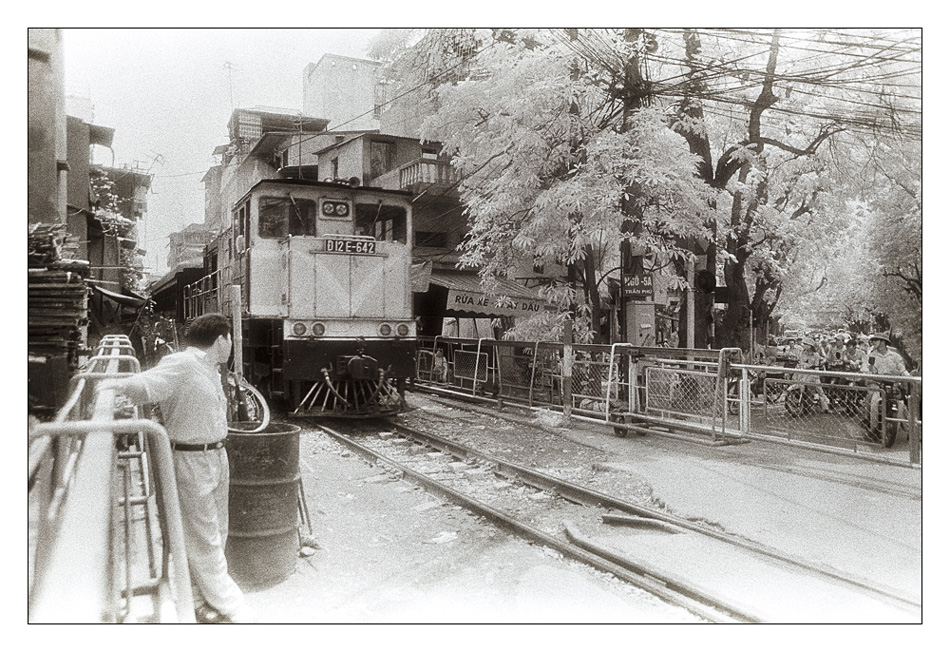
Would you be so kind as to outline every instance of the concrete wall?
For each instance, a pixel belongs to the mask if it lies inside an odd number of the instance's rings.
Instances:
[[[65,165],[67,154],[63,52],[61,31],[54,29],[29,29],[28,35],[28,223],[66,223],[66,174]]]
[[[379,120],[373,117],[377,79],[376,70],[380,64],[367,60],[328,54],[315,63],[306,67],[303,78],[303,113],[331,120],[327,129],[334,130],[341,129],[348,130],[379,129]]]

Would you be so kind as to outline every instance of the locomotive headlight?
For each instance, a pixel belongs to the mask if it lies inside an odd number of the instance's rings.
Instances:
[[[314,336],[319,337],[323,336],[326,330],[324,324],[318,322],[313,324],[311,331]]]
[[[295,336],[301,337],[305,335],[307,331],[307,325],[301,322],[295,322],[292,327],[292,331]]]
[[[327,217],[344,218],[350,216],[350,205],[344,201],[325,200],[321,202],[321,211],[323,215]]]
[[[397,334],[401,337],[406,337],[409,333],[409,326],[405,324],[399,324],[397,327]]]
[[[379,333],[383,336],[390,336],[392,332],[392,328],[389,324],[385,324],[385,323],[380,325],[379,329]]]

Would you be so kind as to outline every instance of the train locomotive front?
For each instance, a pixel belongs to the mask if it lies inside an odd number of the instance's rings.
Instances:
[[[412,206],[409,193],[335,183],[282,179],[261,180],[235,205],[232,236],[233,252],[230,282],[241,287],[244,375],[274,402],[284,404],[289,416],[366,417],[397,413],[405,409],[404,390],[415,371],[415,323],[412,316],[411,261]]]

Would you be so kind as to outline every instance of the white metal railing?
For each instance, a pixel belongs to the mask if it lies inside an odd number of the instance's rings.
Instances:
[[[99,380],[137,373],[139,365],[127,336],[105,336],[84,371],[71,378],[72,394],[53,422],[34,426],[29,434],[28,492],[30,513],[29,622],[56,622],[60,623],[158,621],[194,622],[193,600],[168,436],[162,426],[139,415],[137,408],[126,409],[116,418],[114,390],[96,391]]]

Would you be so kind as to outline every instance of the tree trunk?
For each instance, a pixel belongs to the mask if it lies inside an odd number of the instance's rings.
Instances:
[[[725,347],[739,347],[745,351],[749,350],[750,334],[749,316],[751,315],[749,296],[745,281],[745,263],[746,259],[742,257],[737,262],[727,261],[724,267],[724,273],[726,284],[729,288],[730,296],[720,329],[716,332],[716,346],[720,348]]]
[[[585,255],[583,263],[583,274],[582,279],[584,287],[584,291],[591,311],[591,323],[590,325],[593,336],[593,344],[599,344],[603,343],[603,336],[600,323],[601,317],[601,303],[599,291],[597,284],[597,271],[592,247],[589,245],[585,245]]]

